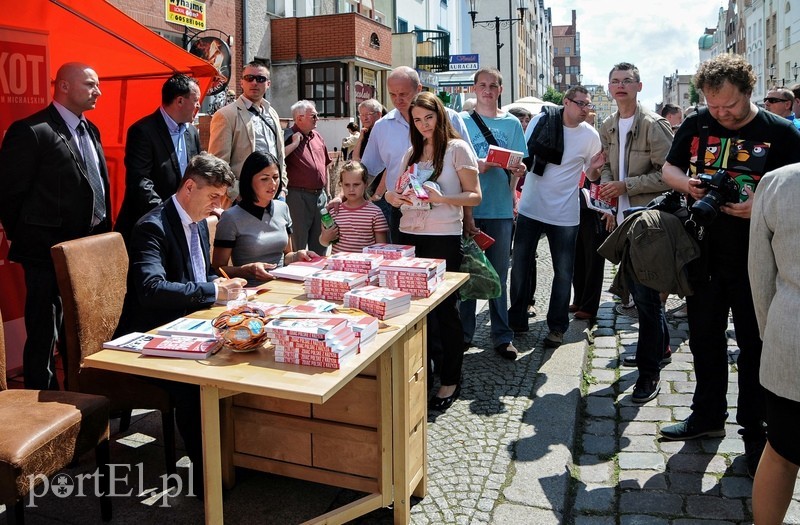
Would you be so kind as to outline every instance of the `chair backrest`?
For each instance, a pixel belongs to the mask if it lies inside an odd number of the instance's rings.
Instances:
[[[212,215],[208,217],[207,216],[206,221],[209,232],[209,244],[213,249],[218,218],[214,215]]]
[[[63,305],[67,357],[64,361],[65,373],[65,386],[67,390],[79,391],[78,373],[84,358],[100,350],[103,342],[110,340],[118,324],[127,287],[128,256],[122,236],[117,232],[90,236],[61,243],[52,247],[51,252]]]
[[[0,312],[0,391],[7,390],[6,373],[6,360],[5,347],[4,330],[2,316],[2,312]]]

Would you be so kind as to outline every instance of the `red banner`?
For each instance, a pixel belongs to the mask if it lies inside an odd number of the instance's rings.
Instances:
[[[48,38],[46,33],[0,27],[0,137],[4,137],[9,126],[15,121],[25,117],[43,108],[49,103],[51,94],[49,72]],[[0,303],[6,336],[7,368],[11,371],[22,366],[22,349],[25,341],[24,318],[25,287],[22,266],[8,260],[9,243],[5,231],[0,223]]]

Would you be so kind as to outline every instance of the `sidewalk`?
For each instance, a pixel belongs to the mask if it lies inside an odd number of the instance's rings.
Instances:
[[[412,507],[412,524],[585,525],[670,525],[751,523],[751,480],[746,476],[742,445],[735,421],[737,347],[730,327],[729,422],[725,438],[685,442],[659,442],[658,428],[687,417],[695,381],[685,321],[669,318],[674,361],[662,371],[661,394],[642,407],[629,402],[637,370],[618,366],[623,354],[635,351],[637,319],[617,314],[611,296],[605,293],[595,325],[573,319],[560,349],[544,350],[541,343],[548,330],[544,321],[553,273],[546,243],[539,246],[537,300],[539,316],[530,320],[530,331],[514,341],[521,355],[512,363],[494,353],[489,340],[488,311],[483,303],[473,347],[465,354],[462,396],[447,412],[429,414],[428,495]],[[296,524],[358,498],[356,492],[239,469],[236,487],[225,498],[226,524]],[[146,488],[154,489],[163,468],[159,415],[145,412],[135,418],[129,431],[112,439],[112,458],[118,463],[143,464]],[[194,498],[179,495],[162,508],[155,491],[114,500],[114,524],[169,522],[173,525],[202,523],[202,504]],[[59,498],[51,494],[36,501],[38,507],[26,509],[27,524],[82,524],[99,522],[99,505],[93,498]],[[392,524],[391,509],[382,509],[353,522],[362,525]],[[785,522],[800,524],[800,491],[796,493]],[[91,454],[67,472],[72,475],[94,469]],[[607,264],[605,290],[611,283],[613,268]],[[177,469],[186,480],[186,467]],[[0,505],[0,520],[6,519]]]

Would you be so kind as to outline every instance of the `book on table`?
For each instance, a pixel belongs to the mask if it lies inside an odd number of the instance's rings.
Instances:
[[[164,336],[156,335],[153,339],[146,343],[142,350],[142,354],[147,356],[180,358],[191,359],[206,359],[221,347],[221,343],[213,338],[181,336]]]
[[[156,329],[156,332],[160,335],[174,335],[198,337],[204,337],[209,338],[214,336],[213,326],[211,320],[183,317],[181,317]]]
[[[103,343],[102,347],[105,349],[109,349],[134,352],[141,353],[145,345],[157,336],[153,334],[149,334],[138,332],[132,332]]]
[[[270,270],[270,274],[279,279],[302,281],[308,276],[326,268],[328,264],[327,258],[323,257],[319,257],[310,261],[298,261],[291,264]]]

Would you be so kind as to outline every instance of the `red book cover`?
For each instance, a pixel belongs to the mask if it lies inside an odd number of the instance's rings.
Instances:
[[[174,357],[194,359],[205,359],[219,348],[219,343],[215,339],[178,336],[155,336],[145,344],[142,350],[142,355],[165,357]]]
[[[486,162],[491,162],[499,164],[504,168],[510,168],[519,164],[522,160],[525,154],[521,152],[500,147],[492,145],[490,145],[487,153]]]
[[[618,203],[618,199],[616,197],[610,200],[606,200],[601,198],[599,194],[600,190],[600,184],[594,182],[590,184],[589,193],[590,198],[595,201],[598,201],[607,205],[607,207],[612,207],[616,208]]]

